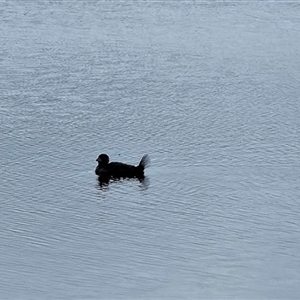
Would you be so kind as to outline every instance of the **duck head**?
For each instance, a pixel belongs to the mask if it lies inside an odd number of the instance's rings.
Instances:
[[[109,156],[106,154],[100,154],[96,160],[98,163],[99,164],[103,165],[107,165],[109,162]]]

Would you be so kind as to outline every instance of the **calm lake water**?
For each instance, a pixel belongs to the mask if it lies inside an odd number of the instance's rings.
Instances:
[[[300,100],[300,2],[252,1],[2,1],[0,5],[0,98],[1,142],[0,203],[0,299],[300,299],[300,294]],[[133,180],[113,182],[107,187],[100,189],[95,175],[96,157],[103,152],[109,154],[112,160],[136,164],[148,152],[152,165],[146,170],[147,180],[143,183]]]

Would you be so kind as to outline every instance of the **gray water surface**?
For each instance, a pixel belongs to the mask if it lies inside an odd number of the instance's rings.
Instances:
[[[300,117],[300,4],[296,2],[141,1],[0,1],[0,122],[1,165],[0,180],[0,299],[300,299],[300,294],[300,176]],[[96,158],[102,152],[109,154],[112,160],[136,164],[148,152],[152,166],[146,170],[147,180],[143,183],[133,180],[117,181],[101,189],[94,173]]]

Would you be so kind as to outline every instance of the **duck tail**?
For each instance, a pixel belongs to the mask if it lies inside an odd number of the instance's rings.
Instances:
[[[149,154],[147,154],[143,156],[138,166],[138,167],[140,170],[144,170],[146,168],[150,165],[150,159],[148,155]]]
[[[148,155],[147,154],[143,156],[139,164],[135,169],[136,171],[134,172],[136,172],[135,176],[140,179],[144,179],[145,178],[144,173],[144,169],[148,167],[150,163],[150,160]]]

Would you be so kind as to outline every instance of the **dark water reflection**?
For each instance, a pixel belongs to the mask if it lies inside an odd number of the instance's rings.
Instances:
[[[69,2],[2,1],[0,10],[2,46],[0,52],[1,101],[0,106],[1,179],[0,198],[0,282],[1,298],[56,299],[164,299],[226,298],[255,299],[295,299],[299,297],[300,265],[299,177],[300,127],[299,77],[300,73],[299,49],[300,37],[299,24],[300,6],[296,3],[264,2],[202,2],[192,1],[133,3],[125,1],[116,3],[89,1]],[[100,186],[94,173],[96,156],[103,151],[117,160],[135,164],[137,158],[148,152],[152,163],[146,171],[146,181],[124,180],[112,182],[107,186]]]
[[[137,178],[131,179],[116,179],[112,180],[107,183],[102,181],[100,177],[97,177],[97,188],[101,189],[99,190],[108,191],[109,189],[109,185],[112,184],[116,184],[120,182],[124,183],[129,182],[135,181],[135,182],[139,183],[138,185],[141,189],[145,190],[149,188],[150,183],[150,179],[147,177],[146,177],[142,179],[135,179]]]

